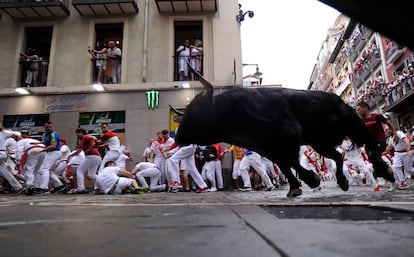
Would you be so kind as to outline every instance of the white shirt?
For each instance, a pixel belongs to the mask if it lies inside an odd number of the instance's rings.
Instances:
[[[124,154],[121,154],[117,160],[115,162],[117,167],[122,168],[124,168],[125,170],[126,166],[126,160],[129,160],[130,158],[130,157]]]
[[[69,146],[65,145],[61,145],[60,150],[62,154],[61,158],[60,159],[60,160],[64,160],[64,161],[68,160],[68,158],[71,153]]]
[[[121,147],[119,138],[116,136],[114,136],[110,138],[103,142],[108,145],[109,150],[119,151],[117,152],[121,151]]]
[[[97,176],[95,184],[95,189],[99,189],[105,193],[106,195],[114,185],[118,179],[119,178],[118,174],[121,168],[117,167],[105,167]]]
[[[391,142],[393,145],[395,149],[395,151],[405,151],[407,150],[407,146],[404,140],[406,137],[405,133],[399,130],[397,130],[396,133],[398,138],[399,138],[397,142],[394,141],[396,140],[391,140]]]
[[[17,135],[18,135],[18,133],[13,131],[7,130],[3,130],[1,131],[0,132],[0,150],[6,150],[6,140],[11,137]]]
[[[15,158],[16,154],[16,140],[12,137],[10,137],[6,139],[6,151],[9,157],[11,157]]]
[[[32,147],[39,146],[44,147],[44,145],[42,144],[38,144],[41,142],[37,140],[32,138],[24,138],[16,142],[16,158],[17,160],[21,160],[22,157],[25,152],[26,151],[30,148]]]

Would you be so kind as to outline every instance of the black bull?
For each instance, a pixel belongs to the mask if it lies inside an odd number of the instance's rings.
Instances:
[[[267,157],[279,166],[288,179],[290,186],[288,196],[297,196],[302,193],[299,182],[290,169],[293,168],[299,173],[299,178],[311,187],[317,187],[320,183],[320,177],[311,171],[304,169],[299,163],[299,155],[300,145],[310,145],[323,156],[333,159],[337,166],[336,178],[338,184],[344,191],[348,190],[348,182],[343,173],[342,166],[343,162],[341,154],[334,148],[341,143],[345,136],[350,136],[358,146],[366,145],[372,152],[370,158],[375,170],[376,175],[394,181],[393,175],[387,170],[387,165],[382,161],[380,153],[376,151],[375,141],[371,137],[365,125],[353,108],[344,103],[341,98],[334,94],[320,91],[310,91],[280,88],[258,88],[252,89],[238,88],[213,96],[213,86],[200,75],[200,80],[206,88],[207,92],[200,93],[191,101],[185,111],[183,119],[177,131],[176,140],[177,144],[200,144],[204,145],[220,142],[233,144],[247,148]]]

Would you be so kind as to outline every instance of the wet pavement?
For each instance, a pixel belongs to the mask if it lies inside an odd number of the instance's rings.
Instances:
[[[176,256],[365,256],[414,256],[413,244],[414,240],[414,182],[410,181],[411,186],[408,190],[388,192],[386,188],[381,188],[380,192],[374,192],[369,186],[351,186],[348,192],[341,191],[334,182],[323,182],[321,191],[314,192],[309,188],[303,186],[303,195],[296,198],[287,198],[287,186],[272,192],[255,191],[249,192],[239,192],[227,191],[197,194],[193,192],[165,193],[148,193],[141,195],[70,195],[24,196],[0,195],[0,256]]]

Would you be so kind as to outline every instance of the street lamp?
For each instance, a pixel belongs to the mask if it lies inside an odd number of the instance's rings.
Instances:
[[[239,4],[239,13],[240,14],[236,15],[236,19],[238,23],[241,23],[246,18],[244,18],[247,13],[249,17],[249,18],[253,18],[254,16],[254,12],[250,10],[247,11],[243,13],[243,10],[241,8],[241,4]]]
[[[258,64],[251,64],[245,63],[241,65],[246,66],[256,66],[256,72],[253,74],[251,76],[259,80],[259,85],[263,84],[262,83],[262,77],[263,73],[259,71],[259,67]]]

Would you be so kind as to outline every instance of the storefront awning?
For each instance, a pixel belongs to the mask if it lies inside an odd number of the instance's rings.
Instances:
[[[217,12],[217,0],[155,0],[159,13],[178,13],[199,12]]]
[[[76,9],[82,16],[87,16],[110,15],[115,15],[122,14],[120,15],[131,14],[137,14],[139,10],[137,4],[135,0],[72,0],[72,4]]]

